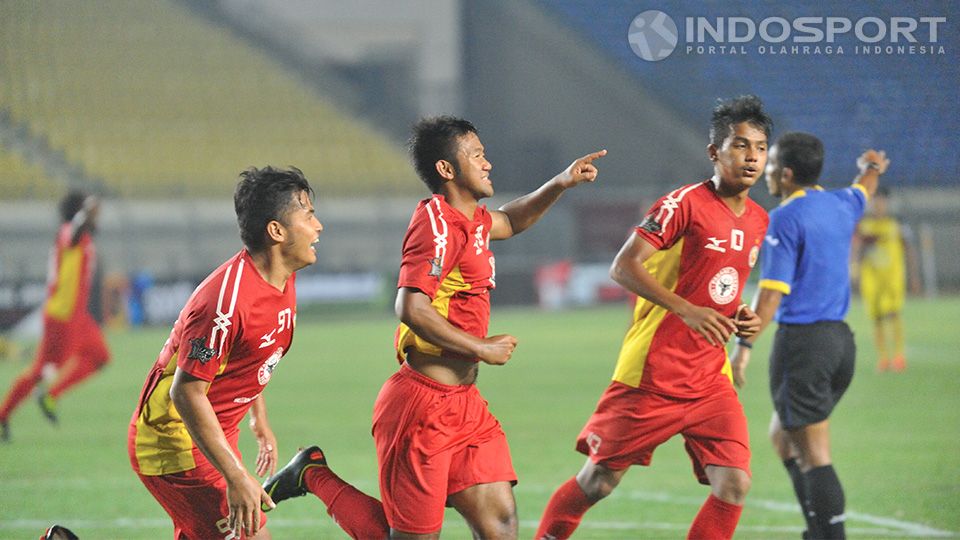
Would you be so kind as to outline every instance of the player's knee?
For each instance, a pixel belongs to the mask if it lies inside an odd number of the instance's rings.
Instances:
[[[732,474],[725,476],[716,488],[715,495],[722,500],[729,503],[739,505],[743,504],[750,489],[752,483],[750,477],[745,473]]]

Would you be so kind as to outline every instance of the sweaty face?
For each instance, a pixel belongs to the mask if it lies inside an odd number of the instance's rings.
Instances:
[[[724,140],[721,146],[717,148],[711,145],[711,149],[714,153],[715,171],[720,177],[721,188],[730,192],[738,192],[753,186],[763,172],[767,162],[767,137],[763,130],[745,121],[732,126],[729,134]]]
[[[778,198],[781,194],[782,190],[782,174],[783,170],[779,163],[777,156],[777,146],[773,145],[769,150],[767,163],[765,169],[765,178],[769,194]]]
[[[284,256],[288,264],[294,271],[317,262],[316,245],[323,227],[315,215],[315,210],[307,192],[300,192],[295,197],[283,221],[288,236],[283,249]]]
[[[459,188],[467,191],[477,200],[491,196],[495,193],[489,175],[493,165],[485,158],[484,147],[476,134],[471,132],[459,138],[459,146],[456,155],[459,171],[454,181]]]

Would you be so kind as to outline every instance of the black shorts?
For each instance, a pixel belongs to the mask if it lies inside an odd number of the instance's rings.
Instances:
[[[846,323],[842,321],[824,321],[810,324],[780,324],[775,336],[769,366],[770,390],[775,409],[785,430],[795,430],[827,419],[833,409],[847,389],[853,377],[856,350],[853,335]]]

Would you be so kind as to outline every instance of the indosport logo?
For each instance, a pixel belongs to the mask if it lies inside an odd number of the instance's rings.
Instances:
[[[647,61],[659,61],[668,57],[674,50],[678,43],[678,32],[676,24],[666,13],[655,10],[649,10],[640,14],[631,22],[628,32],[628,41],[635,54]]]
[[[666,59],[678,49],[685,55],[845,55],[946,55],[945,46],[940,43],[940,36],[947,22],[947,17],[935,16],[914,17],[898,16],[884,18],[869,16],[859,18],[806,16],[790,19],[774,16],[757,19],[742,16],[720,17],[687,16],[682,19],[683,31],[682,37],[675,21],[666,13],[656,10],[647,10],[636,16],[630,23],[627,35],[628,43],[635,54],[646,61],[656,62]]]

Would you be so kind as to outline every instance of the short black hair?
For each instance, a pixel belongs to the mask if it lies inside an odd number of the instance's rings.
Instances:
[[[262,251],[267,246],[266,237],[266,227],[269,222],[274,220],[284,223],[287,214],[301,192],[306,192],[312,200],[314,192],[301,170],[293,166],[285,170],[267,166],[261,169],[251,167],[240,173],[234,196],[234,202],[241,239],[250,252]]]
[[[61,200],[59,204],[59,211],[62,222],[70,222],[74,217],[83,207],[86,199],[88,195],[84,191],[77,189],[73,189],[68,192]]]
[[[781,168],[790,168],[793,172],[793,181],[799,185],[808,186],[816,184],[822,169],[824,157],[824,148],[822,142],[812,134],[800,132],[791,132],[783,135],[776,142],[776,158]]]
[[[470,133],[477,134],[477,130],[473,124],[466,120],[446,115],[433,117],[422,118],[412,127],[412,134],[408,142],[408,147],[416,172],[432,193],[438,193],[444,181],[435,168],[436,162],[442,160],[449,161],[459,174],[456,154],[458,147],[458,139]]]
[[[747,122],[759,129],[763,130],[769,141],[773,128],[773,120],[763,109],[763,104],[760,98],[754,95],[743,95],[727,100],[719,100],[713,111],[709,136],[711,143],[719,148],[727,137],[731,134],[733,126],[743,122]]]

